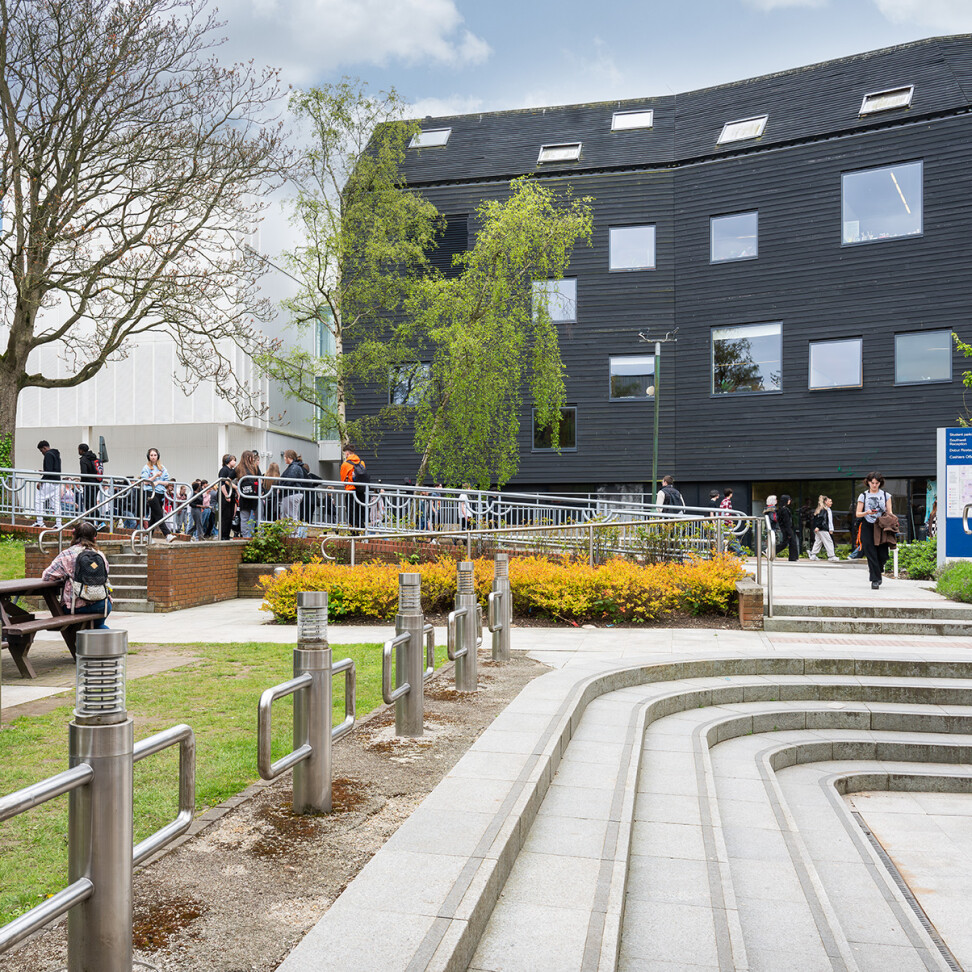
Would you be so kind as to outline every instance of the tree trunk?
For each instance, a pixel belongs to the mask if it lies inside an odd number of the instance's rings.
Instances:
[[[4,372],[0,371],[0,466],[14,466],[14,448],[16,432],[16,421],[17,405],[19,394],[19,384],[15,378]]]

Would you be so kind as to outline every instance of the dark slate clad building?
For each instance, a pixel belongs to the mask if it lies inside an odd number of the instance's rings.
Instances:
[[[659,372],[659,475],[672,472],[688,502],[704,503],[711,489],[733,485],[738,506],[760,508],[767,494],[789,492],[798,507],[827,492],[846,511],[869,468],[882,469],[913,534],[920,533],[934,492],[936,426],[953,425],[963,409],[962,371],[972,365],[952,349],[951,331],[972,340],[972,35],[933,39],[686,94],[626,101],[426,119],[404,166],[409,186],[426,195],[449,220],[438,261],[467,246],[475,229],[468,217],[483,199],[505,197],[510,179],[525,174],[594,198],[594,246],[576,249],[565,281],[552,282],[570,403],[562,424],[561,452],[550,451],[528,412],[521,417],[521,470],[508,488],[563,492],[650,489],[655,393],[653,345],[638,338],[677,337],[663,346]],[[375,478],[402,481],[417,468],[410,432],[391,432],[369,464]],[[359,401],[369,411],[384,394],[401,395],[394,382]]]

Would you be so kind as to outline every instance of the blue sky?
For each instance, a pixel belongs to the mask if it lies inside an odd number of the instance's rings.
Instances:
[[[593,3],[579,0],[340,0],[223,0],[218,7],[228,41],[224,53],[239,59],[254,59],[280,67],[287,82],[303,86],[351,75],[364,78],[377,88],[393,86],[425,115],[619,99],[690,90],[941,34],[972,32],[972,0],[648,0]]]

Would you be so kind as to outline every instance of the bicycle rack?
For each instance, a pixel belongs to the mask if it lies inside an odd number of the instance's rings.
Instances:
[[[298,644],[294,651],[294,678],[264,691],[258,704],[258,772],[263,779],[273,780],[293,767],[293,809],[295,813],[331,812],[332,807],[332,745],[351,731],[355,725],[356,699],[356,673],[353,660],[348,657],[335,663],[327,640],[328,592],[302,592],[297,595]],[[294,694],[294,750],[275,762],[271,762],[271,712],[273,701]],[[345,674],[345,717],[339,726],[332,727],[333,675]]]
[[[396,635],[384,643],[382,662],[382,695],[386,704],[395,704],[396,736],[421,737],[424,731],[424,683],[434,672],[435,660],[434,627],[425,623],[421,608],[421,576],[416,573],[400,573],[399,578],[399,610],[396,616]],[[391,685],[393,650],[395,654],[395,689]],[[424,636],[425,641],[424,666],[422,644]]]
[[[77,646],[77,700],[74,718],[69,727],[69,769],[0,799],[0,822],[66,793],[69,797],[68,848],[69,886],[0,929],[0,954],[68,912],[68,972],[131,972],[133,965],[133,868],[190,829],[195,807],[195,742],[192,728],[180,724],[134,744],[133,721],[126,709],[126,678],[127,632],[122,630],[80,631]],[[179,810],[176,820],[133,847],[133,763],[178,743],[180,747]]]
[[[488,598],[488,628],[492,635],[492,660],[500,664],[510,660],[510,631],[512,623],[512,602],[509,578],[509,555],[505,553],[495,554],[493,588]]]
[[[482,642],[482,611],[475,594],[474,564],[468,561],[459,563],[457,573],[457,586],[456,609],[449,613],[447,625],[447,651],[449,659],[455,661],[455,678],[457,692],[474,692],[478,690],[478,649]]]

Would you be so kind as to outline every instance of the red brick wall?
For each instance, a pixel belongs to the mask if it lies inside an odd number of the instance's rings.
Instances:
[[[154,544],[149,547],[148,560],[148,598],[155,603],[156,611],[169,611],[206,604],[237,597],[237,569],[241,561],[244,541],[226,541],[222,542]]]
[[[764,617],[763,588],[752,579],[748,579],[735,582],[738,599],[739,620],[742,628],[748,630],[762,630]]]

